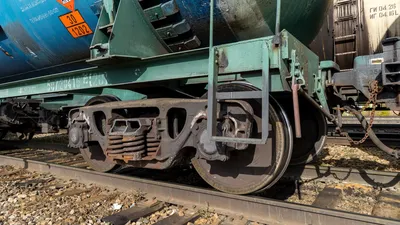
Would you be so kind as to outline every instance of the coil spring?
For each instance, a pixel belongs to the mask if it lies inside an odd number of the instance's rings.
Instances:
[[[144,135],[139,136],[127,137],[122,136],[118,135],[119,136],[109,136],[109,146],[107,150],[108,154],[120,154],[124,153],[124,155],[126,155],[130,153],[135,153],[140,152],[145,150],[145,139]]]
[[[160,145],[160,139],[151,138],[147,138],[146,141],[147,147],[147,151],[150,152],[156,152],[158,149]]]
[[[109,136],[109,146],[107,149],[107,153],[111,155],[123,154],[125,156],[137,156],[140,154],[147,152],[156,152],[160,145],[160,141],[161,140],[149,137],[146,139],[144,135],[136,136],[125,136],[120,135],[116,136]]]

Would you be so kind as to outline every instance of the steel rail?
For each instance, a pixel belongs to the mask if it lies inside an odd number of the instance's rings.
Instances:
[[[308,181],[314,180],[323,181],[335,181],[353,183],[383,188],[392,187],[400,188],[400,172],[380,171],[351,168],[342,168],[331,166],[309,165],[305,165],[303,166],[289,166],[283,177],[287,178]],[[71,153],[76,154],[80,153],[78,149],[69,149],[66,151],[66,146],[61,143],[34,143],[14,141],[0,141],[0,146],[10,148],[14,147],[23,148],[25,147],[43,149],[58,151],[65,151]],[[346,141],[347,139],[340,138],[339,140],[343,140]]]
[[[69,179],[74,179],[79,182],[87,184],[94,183],[101,186],[115,188],[124,191],[138,190],[143,191],[149,196],[155,196],[158,200],[180,205],[189,206],[195,206],[201,208],[211,208],[218,212],[228,214],[242,215],[249,220],[271,224],[324,224],[328,225],[347,224],[385,224],[389,225],[400,224],[400,221],[334,210],[323,209],[309,206],[250,196],[242,196],[227,194],[212,190],[191,187],[184,185],[178,185],[165,182],[161,182],[153,181],[120,175],[101,173],[89,170],[75,168],[5,156],[0,156],[0,165],[11,165],[24,168],[30,171],[35,171],[45,173],[49,173],[57,177]]]
[[[362,147],[378,147],[369,139],[368,139],[363,143],[357,146],[352,145],[346,137],[337,136],[333,135],[335,136],[328,136],[327,139],[326,144],[329,145],[334,145],[332,144],[339,145],[347,146]],[[382,141],[387,145],[392,146],[399,146],[400,144],[400,138],[388,137],[384,137],[379,139]],[[357,140],[357,138],[354,138],[353,136],[353,138]],[[381,135],[379,134],[378,134],[379,136]]]
[[[70,153],[74,154],[78,154],[80,152],[79,149],[71,148],[68,147],[66,143],[51,143],[45,142],[45,143],[38,141],[7,141],[4,140],[0,141],[0,150],[2,150],[5,148],[9,149],[16,148],[24,148],[41,149],[46,150],[61,151]]]
[[[374,124],[385,125],[383,124],[392,125],[400,125],[400,116],[378,116],[374,118]],[[359,122],[356,117],[352,116],[344,116],[346,117],[342,117],[342,122],[344,125],[349,124],[357,124],[361,126]],[[368,121],[370,118],[369,116],[365,116],[365,117]],[[333,125],[331,122],[328,122],[328,124]]]
[[[354,183],[363,185],[367,185],[375,187],[386,188],[391,187],[400,188],[400,173],[398,172],[381,171],[369,170],[350,168],[346,168],[330,167],[314,165],[307,165],[303,167],[297,166],[289,167],[285,173],[284,177],[288,178],[301,180],[306,181],[311,181],[315,180],[322,181],[334,181],[350,183]]]

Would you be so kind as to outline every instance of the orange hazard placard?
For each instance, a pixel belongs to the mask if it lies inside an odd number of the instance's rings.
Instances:
[[[92,34],[93,32],[82,16],[78,10],[59,16],[59,18],[62,23],[71,35],[75,38],[77,38]]]
[[[92,34],[93,32],[90,28],[87,23],[83,23],[67,28],[70,34],[75,38],[77,38]]]
[[[76,0],[57,0],[57,2],[58,2],[65,7],[71,11],[74,11],[75,7],[74,1]]]
[[[83,18],[79,12],[80,11],[73,11],[73,12],[63,15],[59,17],[61,21],[66,28],[85,22]]]

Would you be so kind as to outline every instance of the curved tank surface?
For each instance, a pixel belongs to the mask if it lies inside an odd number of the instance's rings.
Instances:
[[[75,61],[84,60],[89,57],[89,48],[96,26],[102,2],[98,0],[73,0],[68,2],[75,2],[73,10],[78,12],[73,19],[79,24],[86,24],[79,30],[75,30],[67,24],[71,18],[65,16],[72,11],[63,5],[61,0],[3,0],[0,6],[0,55],[0,77],[9,80],[21,79],[38,76],[48,73],[60,72],[77,68],[83,65],[70,63]],[[154,27],[172,51],[178,51],[208,46],[209,34],[209,0],[161,0],[157,1],[139,1],[147,15],[156,7],[160,7],[167,16],[160,19],[150,19]],[[214,39],[216,44],[220,44],[272,35],[275,28],[276,0],[250,0],[244,1],[216,0],[215,25]],[[286,29],[305,44],[309,44],[318,33],[326,14],[330,0],[300,0],[296,1],[288,0],[282,0],[281,29]],[[176,30],[172,33],[166,34],[164,28],[171,26]],[[45,73],[36,70],[51,67]]]
[[[42,0],[22,0],[18,1],[10,0],[3,0],[0,5],[0,77],[5,77],[16,74],[74,61],[84,58],[89,56],[88,47],[91,41],[91,35],[84,36],[80,38],[74,38],[68,31],[58,17],[71,11],[56,1]],[[82,16],[85,21],[92,29],[96,26],[98,18],[96,15],[99,9],[95,4],[96,0],[81,0],[75,2],[75,7]]]
[[[275,29],[276,13],[276,0],[249,0],[245,1],[221,0],[216,0],[216,9],[215,16],[216,22],[214,34],[214,41],[218,44],[235,41],[245,40],[265,36],[272,35]],[[318,33],[327,12],[330,0],[299,0],[295,1],[289,0],[282,0],[281,24],[281,28],[286,29],[302,42],[306,44],[310,43]],[[182,17],[186,19],[191,26],[193,32],[200,40],[203,46],[208,46],[209,24],[209,0],[181,0],[177,1]]]

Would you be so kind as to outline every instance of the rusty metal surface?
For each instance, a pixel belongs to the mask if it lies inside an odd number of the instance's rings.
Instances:
[[[50,173],[56,176],[71,179],[75,179],[79,182],[86,183],[95,183],[99,185],[106,186],[123,190],[132,190],[132,188],[146,191],[148,195],[156,196],[159,200],[182,205],[195,205],[199,207],[206,207],[215,209],[217,212],[240,215],[245,215],[248,219],[256,221],[264,221],[270,224],[326,224],[324,225],[350,224],[354,225],[361,224],[385,224],[389,225],[400,224],[399,221],[357,214],[332,210],[322,209],[314,207],[295,204],[272,200],[256,197],[232,195],[209,190],[153,181],[118,175],[101,173],[51,164],[1,156],[0,165],[12,165],[25,168],[30,171],[36,171]]]
[[[75,118],[71,126],[73,128],[86,124],[94,128],[88,140],[93,140],[98,142],[109,157],[114,160],[121,159],[128,162],[132,165],[139,167],[162,169],[169,168],[178,157],[177,153],[185,147],[193,145],[192,139],[193,137],[192,133],[195,126],[193,125],[196,121],[196,115],[204,111],[207,100],[201,99],[170,99],[164,98],[162,99],[153,99],[119,102],[112,102],[105,104],[82,107],[80,110],[85,116]],[[96,120],[101,117],[96,116],[96,112],[100,111],[104,113],[104,118],[107,123],[114,122],[116,113],[126,109],[128,115],[120,115],[120,121],[127,121],[123,118],[138,118],[150,120],[154,126],[149,125],[148,128],[152,127],[151,132],[147,132],[143,139],[148,141],[145,146],[139,143],[140,140],[130,140],[125,138],[135,138],[128,133],[121,134],[116,132],[109,133],[110,128],[106,128],[102,135],[96,124]],[[169,132],[171,124],[168,118],[172,116],[168,114],[174,109],[185,109],[186,116],[180,118],[183,126],[176,137],[172,137]],[[140,150],[145,150],[146,154],[142,154]],[[113,133],[118,135],[113,137]],[[146,162],[141,161],[143,158]],[[88,131],[84,130],[84,133]]]
[[[295,130],[296,138],[301,138],[302,136],[301,128],[300,113],[299,104],[298,93],[299,85],[293,83],[292,86],[292,92],[293,104],[295,123]]]

